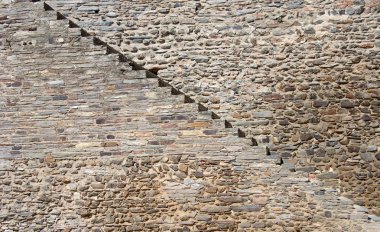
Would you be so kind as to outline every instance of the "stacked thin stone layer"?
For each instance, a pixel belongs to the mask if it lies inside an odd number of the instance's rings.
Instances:
[[[80,28],[69,28],[69,20],[57,20],[56,11],[45,11],[42,3],[13,3],[9,5],[0,5],[1,20],[0,75],[0,100],[2,120],[0,138],[0,230],[5,231],[338,231],[375,231],[379,226],[377,216],[369,215],[366,208],[356,205],[350,200],[339,195],[337,188],[325,186],[312,175],[302,171],[290,172],[286,166],[279,165],[276,155],[269,155],[259,146],[251,146],[250,141],[237,137],[233,129],[223,128],[220,121],[211,119],[211,111],[198,112],[198,106],[193,103],[185,103],[184,95],[171,95],[171,89],[159,86],[157,79],[148,79],[145,71],[134,70],[114,54],[107,54],[105,47],[94,45],[92,36],[83,37]]]
[[[283,1],[262,0],[250,1],[103,1],[67,1],[55,0],[50,2],[58,9],[78,21],[79,25],[94,33],[122,51],[134,61],[155,72],[180,89],[245,131],[246,135],[253,137],[260,143],[268,145],[272,153],[280,154],[291,170],[298,167],[330,173],[321,177],[331,182],[340,182],[341,190],[359,204],[366,205],[379,214],[380,184],[380,131],[379,126],[380,70],[380,45],[379,22],[380,2],[376,0],[305,1],[301,0]]]

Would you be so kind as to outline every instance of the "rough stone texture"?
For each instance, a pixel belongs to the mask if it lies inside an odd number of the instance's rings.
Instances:
[[[379,23],[380,1],[374,0],[273,1],[269,0],[240,1],[70,1],[48,1],[57,9],[76,20],[78,24],[110,43],[136,62],[151,70],[226,119],[243,130],[247,136],[254,137],[258,143],[268,145],[272,154],[277,153],[297,166],[315,166],[320,172],[331,171],[338,173],[342,191],[360,205],[366,205],[379,215],[380,170],[379,155],[380,140],[379,131],[379,56],[380,46]],[[370,152],[365,151],[368,146],[377,147]]]
[[[367,216],[367,212],[354,208],[350,200],[343,198],[337,198],[335,190],[325,188],[306,177],[296,173],[291,174],[279,172],[280,167],[253,168],[242,171],[238,170],[232,164],[221,161],[200,160],[186,155],[180,155],[175,158],[158,156],[148,157],[125,157],[58,159],[43,160],[33,159],[18,159],[13,161],[14,170],[2,172],[1,213],[1,230],[17,230],[24,231],[30,229],[38,231],[48,228],[54,231],[72,229],[76,231],[96,231],[97,228],[109,231],[236,231],[240,228],[251,230],[259,229],[263,231],[364,231],[375,224],[364,225]],[[180,164],[188,167],[186,174],[178,171]],[[194,172],[202,172],[202,177],[195,176]]]
[[[0,91],[0,113],[2,117],[0,140],[0,230],[5,231],[245,231],[375,231],[379,228],[379,218],[368,213],[368,209],[339,194],[337,174],[334,170],[324,173],[309,167],[295,166],[274,152],[268,153],[266,147],[256,144],[250,139],[238,137],[241,132],[226,125],[224,120],[213,119],[214,115],[181,95],[173,95],[174,91],[143,70],[135,70],[115,54],[108,54],[106,46],[97,46],[92,36],[84,37],[80,28],[70,28],[68,19],[57,20],[56,11],[45,11],[41,3],[4,3],[0,7]],[[351,151],[374,155],[379,148],[372,146],[347,146]],[[79,6],[78,10],[96,15],[102,7],[92,5]],[[269,110],[261,110],[254,113],[261,121],[275,116]],[[307,142],[318,137],[312,132],[298,136]],[[318,157],[329,153],[328,149],[318,148],[314,154]],[[359,172],[354,178],[365,179],[366,173]],[[291,8],[297,9],[301,1],[295,1]],[[120,13],[107,13],[113,19]],[[365,160],[370,160],[370,155],[363,155]],[[217,4],[225,1],[208,1]],[[352,166],[359,165],[352,159]]]

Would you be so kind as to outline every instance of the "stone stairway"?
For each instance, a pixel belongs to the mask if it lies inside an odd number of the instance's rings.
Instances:
[[[39,3],[16,3],[0,7],[1,18],[0,77],[0,112],[2,119],[0,126],[0,230],[5,231],[241,231],[368,231],[370,227],[377,228],[376,217],[367,214],[367,210],[340,196],[336,189],[325,187],[311,175],[306,172],[292,172],[280,165],[278,157],[269,154],[266,147],[256,146],[254,141],[244,138],[241,133],[227,122],[145,70],[128,61],[96,38],[91,36],[45,4]]]
[[[49,4],[86,30],[116,48],[135,62],[147,69],[151,70],[174,86],[203,104],[256,140],[258,144],[267,144],[272,155],[279,154],[290,169],[304,168],[333,173],[332,177],[344,195],[354,200],[357,204],[369,207],[372,213],[380,214],[380,174],[380,117],[379,64],[380,56],[379,13],[380,5],[379,0],[355,1],[338,0],[304,1],[171,1],[49,0]]]
[[[7,87],[0,100],[8,105],[5,111],[8,116],[2,136],[5,142],[11,144],[7,149],[14,150],[15,157],[32,157],[41,155],[39,151],[44,150],[44,155],[51,154],[57,157],[70,154],[74,156],[81,155],[130,154],[159,154],[168,151],[175,152],[191,152],[196,153],[200,151],[215,157],[214,151],[227,151],[226,156],[231,151],[240,151],[250,156],[266,154],[265,147],[253,147],[249,145],[251,140],[235,139],[234,129],[226,128],[223,120],[215,120],[218,125],[214,125],[212,113],[206,109],[198,112],[200,106],[192,101],[187,104],[185,95],[171,95],[174,89],[159,82],[158,78],[150,78],[145,70],[135,70],[127,64],[120,62],[117,54],[106,54],[105,46],[95,46],[92,37],[81,37],[81,28],[70,28],[68,20],[55,20],[57,16],[48,12],[45,23],[50,24],[48,33],[42,29],[25,33],[16,32],[12,38],[12,55],[9,62],[4,62],[3,69],[12,73],[18,73],[14,80],[8,80]],[[189,141],[194,141],[198,148],[188,145]],[[22,45],[28,41],[32,41],[32,45]],[[20,66],[25,63],[30,65],[24,66],[20,71]],[[42,73],[43,78],[34,78]],[[29,86],[20,92],[26,84],[25,81]],[[139,134],[144,134],[143,139],[139,138]],[[85,51],[86,46],[91,50]],[[33,56],[28,56],[29,51]],[[17,95],[17,99],[11,98]]]

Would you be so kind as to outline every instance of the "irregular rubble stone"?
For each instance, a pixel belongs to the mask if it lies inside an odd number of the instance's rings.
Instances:
[[[380,228],[376,217],[368,214],[368,210],[340,197],[339,189],[352,197],[357,204],[367,205],[377,210],[379,168],[378,139],[378,66],[375,45],[377,22],[370,6],[364,5],[339,5],[326,0],[313,5],[312,1],[269,1],[260,3],[227,1],[177,2],[172,4],[157,2],[150,3],[121,1],[53,1],[64,16],[74,14],[89,35],[52,11],[44,11],[44,4],[22,1],[1,1],[0,9],[0,33],[2,38],[0,46],[1,131],[0,162],[0,228],[5,231],[51,230],[56,231],[148,231],[152,230],[167,231],[238,231],[239,227],[271,231],[330,231],[366,231],[369,227]],[[138,71],[105,46],[100,46],[91,34],[96,34],[108,44],[132,53],[135,62],[146,67],[195,99],[199,96],[211,112],[181,95],[172,95],[174,90],[144,71]],[[360,14],[346,14],[348,7],[364,6]],[[272,38],[274,28],[285,30],[283,35]],[[223,120],[233,118],[230,124],[243,126],[239,132]],[[376,159],[368,160],[367,154],[373,154]],[[243,134],[257,138],[238,138]],[[303,167],[311,173],[298,170]]]

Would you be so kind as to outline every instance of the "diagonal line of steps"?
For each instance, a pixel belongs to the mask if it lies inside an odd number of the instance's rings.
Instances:
[[[167,231],[173,229],[180,231],[215,231],[237,231],[241,229],[271,231],[322,231],[337,227],[347,229],[341,231],[359,231],[368,221],[369,215],[361,208],[341,197],[336,189],[327,188],[304,172],[291,172],[280,165],[278,158],[252,140],[244,138],[245,132],[231,127],[231,123],[222,119],[202,105],[197,103],[155,76],[132,63],[101,41],[95,39],[61,14],[56,15],[59,23],[38,23],[45,18],[41,6],[35,3],[33,11],[43,19],[32,16],[26,20],[37,25],[36,30],[26,34],[23,40],[10,39],[12,46],[0,51],[0,55],[8,58],[0,61],[1,67],[5,72],[1,74],[0,90],[5,94],[0,98],[0,113],[3,118],[0,136],[0,223],[1,229],[45,231],[47,227],[54,231],[65,230],[152,231]],[[54,35],[36,40],[30,44],[20,45],[25,39],[42,37],[41,29],[52,30]],[[59,34],[59,27],[68,22],[70,34]],[[20,11],[33,4],[17,3]],[[51,16],[52,8],[45,5],[47,19]],[[50,50],[43,48],[44,40]],[[20,69],[22,62],[29,64]],[[22,31],[22,24],[16,26]]]
[[[19,116],[15,121],[5,123],[3,127],[5,144],[22,148],[11,152],[19,157],[28,157],[28,152],[35,153],[46,146],[52,147],[44,150],[44,154],[71,154],[84,153],[75,149],[85,147],[85,155],[98,150],[113,150],[123,154],[133,148],[123,148],[122,138],[125,134],[137,129],[144,133],[157,133],[163,128],[168,134],[180,130],[172,139],[183,146],[190,142],[209,145],[199,147],[197,151],[202,150],[206,152],[222,150],[230,146],[226,151],[237,151],[243,148],[250,151],[240,154],[239,158],[256,153],[262,154],[263,163],[268,152],[265,147],[249,147],[256,144],[249,139],[240,138],[242,134],[205,107],[182,93],[155,75],[137,66],[120,53],[97,38],[92,36],[60,13],[55,13],[56,17],[54,22],[54,13],[46,3],[47,15],[42,20],[42,26],[49,28],[47,46],[42,31],[37,28],[19,37],[11,38],[12,50],[18,56],[26,54],[30,56],[21,56],[20,63],[27,64],[18,72],[17,80],[8,84],[8,90],[0,99],[8,107],[1,112],[9,116]],[[104,136],[93,137],[92,133],[101,134],[105,129],[117,135],[115,139],[116,147],[106,147],[99,149],[98,144],[104,143]],[[25,75],[35,75],[33,83],[20,94],[19,89],[20,83],[26,80]],[[175,151],[176,147],[171,148],[164,141],[150,141],[151,145]],[[53,144],[57,144],[71,151],[53,152]],[[29,46],[18,46],[26,39],[37,39]],[[11,133],[17,127],[19,132],[10,138],[5,134]],[[21,96],[14,102],[8,102],[11,97],[17,95]],[[18,62],[12,61],[13,67],[5,64],[5,68],[13,69]],[[89,148],[91,140],[95,140],[95,149]],[[89,128],[77,130],[78,125]],[[43,78],[37,78],[41,73],[45,74]],[[70,94],[65,93],[67,88],[71,89]],[[36,112],[32,111],[37,107],[42,108]],[[128,137],[133,140],[138,140],[138,137]],[[40,87],[45,89],[41,95]],[[66,129],[59,129],[61,124]],[[215,154],[208,154],[216,159]],[[106,77],[101,75],[107,71]],[[95,116],[96,120],[88,119]],[[108,116],[102,116],[105,111]],[[33,147],[27,144],[33,142]],[[94,124],[99,126],[92,129]],[[99,97],[103,102],[98,102]],[[79,143],[85,143],[82,147]],[[139,128],[145,126],[143,130]]]
[[[106,47],[107,49],[107,53],[110,54],[117,54],[119,57],[120,61],[125,62],[127,62],[131,67],[132,65],[133,70],[138,70],[137,78],[142,78],[141,73],[145,73],[146,77],[149,78],[157,78],[161,84],[163,86],[167,86],[171,88],[172,88],[172,93],[185,95],[185,96],[186,100],[191,102],[195,102],[195,100],[190,98],[191,97],[187,96],[182,92],[174,87],[170,84],[164,80],[157,76],[151,72],[138,65],[115,48],[103,41],[99,38],[97,37],[93,37],[94,42],[96,45],[100,45]],[[70,27],[79,28],[81,27],[77,24],[79,23],[73,19],[69,19],[61,13],[57,13],[58,17],[58,19],[68,19]],[[91,33],[87,32],[85,29],[81,28],[82,35],[85,36],[90,36]],[[208,109],[200,103],[199,104],[198,102],[200,111],[207,111]],[[53,8],[50,6],[45,2],[44,4],[45,8],[49,11],[53,11]],[[218,115],[213,112],[209,112],[216,118],[220,118]],[[231,125],[231,123],[227,122],[225,123]],[[137,77],[132,74],[131,72],[132,76]],[[246,136],[242,136],[240,137],[244,137]]]

